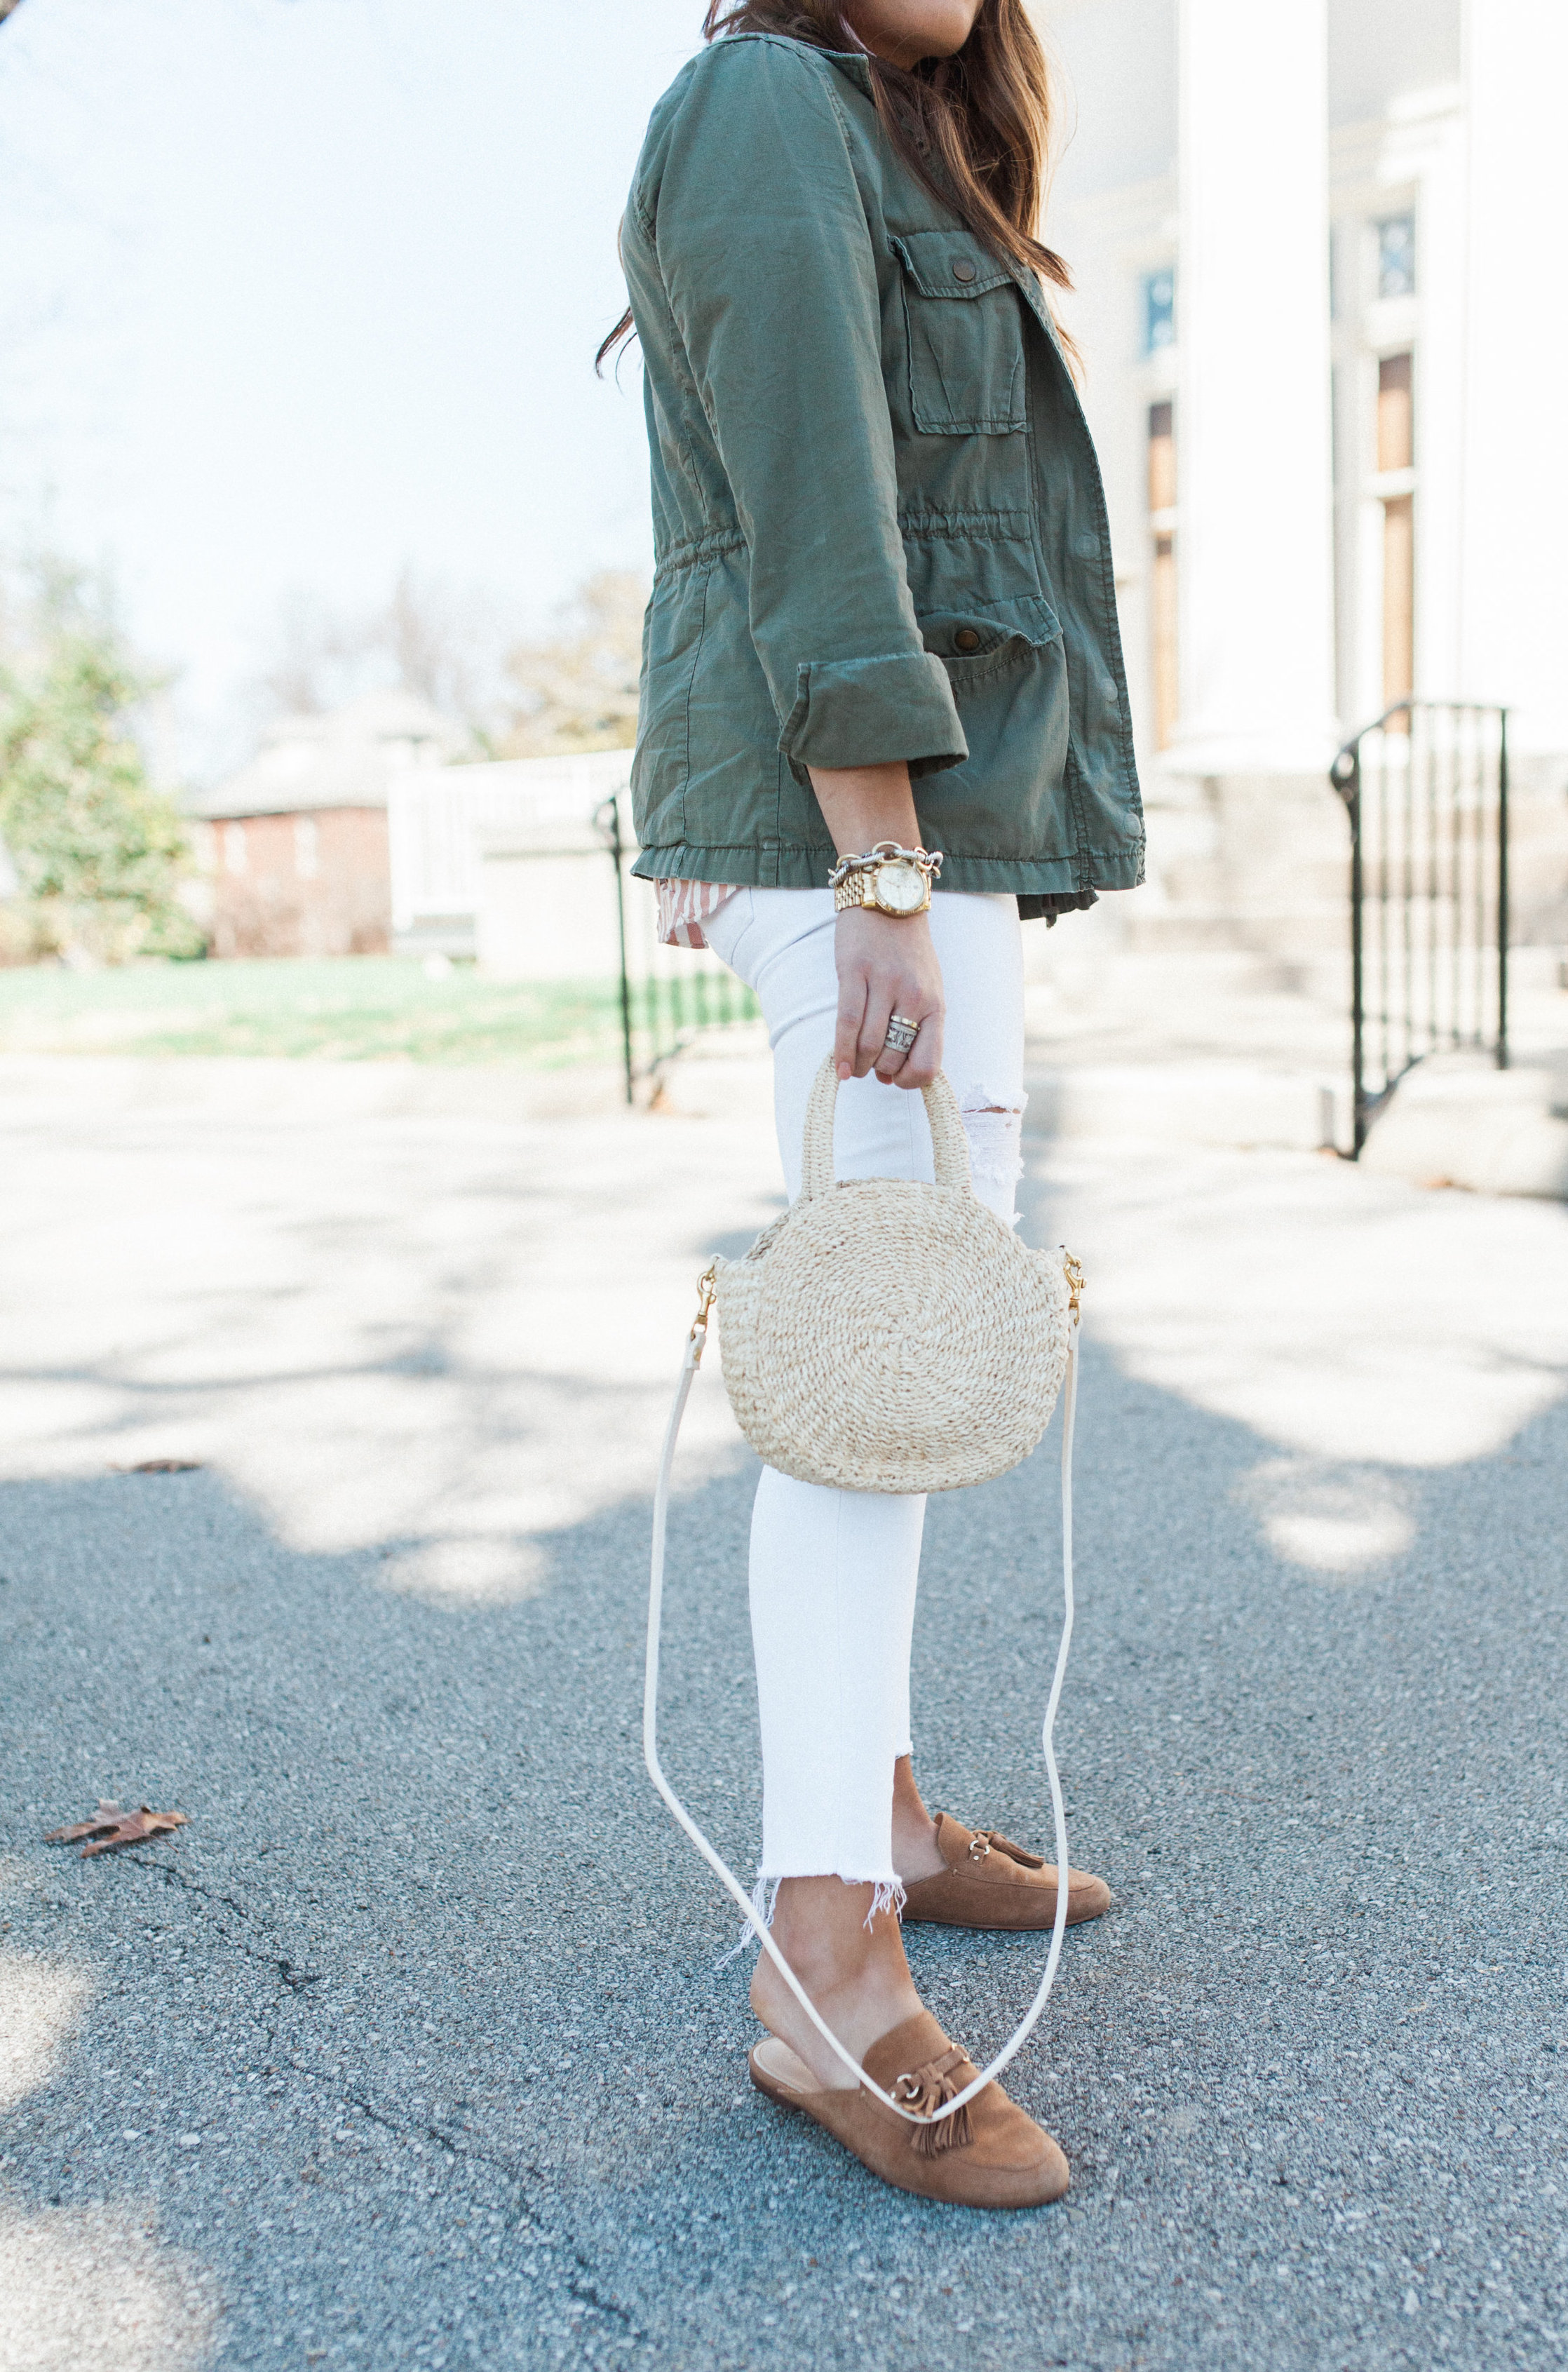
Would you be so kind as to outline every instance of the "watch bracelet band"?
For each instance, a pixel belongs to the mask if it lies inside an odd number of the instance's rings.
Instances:
[[[928,912],[931,904],[931,877],[925,874],[922,878],[922,895],[918,904],[904,906],[888,904],[877,895],[874,886],[879,867],[849,872],[833,890],[835,914],[854,908],[888,913],[896,919],[902,919]]]
[[[942,851],[926,852],[923,847],[906,848],[890,839],[877,843],[869,852],[841,855],[829,872],[829,885],[836,890],[843,880],[854,874],[873,869],[883,863],[900,861],[915,866],[925,874],[928,881],[934,880],[944,861]]]

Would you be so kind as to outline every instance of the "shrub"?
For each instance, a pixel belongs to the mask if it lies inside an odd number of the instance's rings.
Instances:
[[[33,943],[80,962],[117,962],[137,954],[192,955],[202,951],[202,936],[177,896],[190,855],[181,819],[173,801],[152,786],[127,721],[150,687],[134,667],[111,627],[82,613],[51,622],[22,657],[0,672],[0,833],[17,874]]]

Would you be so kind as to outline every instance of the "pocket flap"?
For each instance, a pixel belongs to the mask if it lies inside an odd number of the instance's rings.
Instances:
[[[917,608],[917,620],[926,650],[950,665],[989,660],[1011,645],[1040,649],[1061,636],[1062,628],[1052,610],[1041,597],[1019,597],[983,607]]]
[[[951,230],[927,230],[889,234],[890,242],[916,290],[924,296],[937,298],[971,298],[1013,283],[1009,271],[970,233],[957,226]]]

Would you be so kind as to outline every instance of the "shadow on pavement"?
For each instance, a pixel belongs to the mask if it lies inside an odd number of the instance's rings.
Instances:
[[[737,1923],[645,1783],[638,1738],[647,1508],[630,1504],[543,1540],[540,1594],[510,1606],[436,1607],[381,1587],[377,1557],[295,1554],[211,1473],[12,1484],[0,1491],[0,1604],[7,1668],[0,2027],[15,2077],[0,2135],[0,2261],[20,2265],[40,2354],[75,2296],[73,2366],[140,2365],[74,2292],[68,2270],[97,2217],[130,2218],[169,2306],[167,2365],[429,2364],[1286,2366],[1561,2361],[1565,1949],[1561,1474],[1568,1469],[1568,1410],[1550,1412],[1493,1459],[1393,1480],[1407,1544],[1345,1576],[1278,1555],[1255,1480],[1274,1446],[1125,1377],[1090,1347],[1079,1437],[1080,1628],[1060,1727],[1074,1859],[1109,1878],[1116,1909],[1070,1937],[1056,1999],[1013,2087],[1063,2143],[1075,2174],[1066,2206],[1009,2220],[934,2208],[879,2188],[814,2129],[787,2123],[745,2083],[747,1959],[714,1971]],[[991,1488],[932,1503],[916,1648],[916,1750],[932,1804],[1037,1841],[1044,1831],[1037,1729],[1059,1617],[1053,1433],[1036,1459]],[[743,1576],[752,1471],[740,1465],[681,1499],[672,1524],[664,1722],[671,1775],[739,1869],[754,1855],[759,1794]],[[995,2045],[1034,1988],[1038,1943],[917,1931],[910,1951],[933,2007],[978,2051]],[[105,1792],[192,1816],[175,1844],[86,1865],[38,1841]],[[51,1971],[79,2003],[50,2028]]]

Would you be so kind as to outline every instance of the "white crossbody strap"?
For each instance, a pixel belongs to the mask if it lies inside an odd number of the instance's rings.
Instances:
[[[706,1340],[705,1316],[700,1316],[690,1331],[663,1446],[655,1500],[645,1688],[644,1743],[645,1764],[657,1792],[735,1902],[818,2030],[851,2074],[893,2112],[911,2123],[935,2123],[957,2113],[1009,2064],[1032,2031],[1045,2006],[1056,1974],[1065,1929],[1069,1890],[1064,1808],[1053,1746],[1053,1729],[1065,1674],[1074,1620],[1072,1463],[1076,1397],[1079,1329],[1075,1311],[1061,1398],[1063,1623],[1042,1729],[1042,1744],[1052,1808],[1057,1882],[1055,1918],[1043,1973],[1032,2005],[1006,2043],[967,2087],[929,2117],[912,2111],[876,2084],[822,2018],[785,1959],[746,1890],[681,1804],[663,1772],[657,1750],[657,1702],[667,1520],[673,1463],[680,1425]]]

